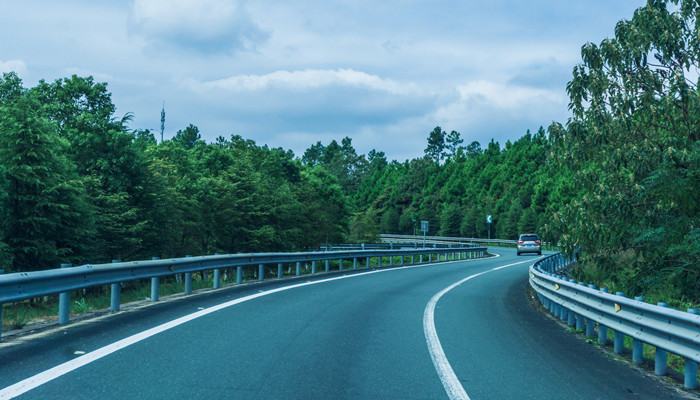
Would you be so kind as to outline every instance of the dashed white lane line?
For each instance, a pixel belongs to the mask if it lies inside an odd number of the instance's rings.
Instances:
[[[512,266],[533,261],[527,260],[494,268],[486,271],[469,276],[451,285],[434,295],[427,304],[424,313],[423,326],[429,352],[439,377],[448,395],[451,400],[468,400],[470,399],[453,370],[445,354],[436,331],[434,320],[435,307],[437,303],[443,295],[461,284],[481,275]]]
[[[193,320],[212,313],[244,302],[275,293],[296,288],[338,280],[385,272],[395,271],[405,269],[420,268],[437,265],[443,263],[435,262],[436,263],[407,266],[358,273],[292,285],[257,293],[214,306],[179,318],[123,339],[71,360],[21,381],[0,390],[0,400],[12,399],[42,385],[60,377],[83,366],[87,365],[117,351],[125,348],[155,335]],[[475,261],[481,259],[461,260],[464,261]]]

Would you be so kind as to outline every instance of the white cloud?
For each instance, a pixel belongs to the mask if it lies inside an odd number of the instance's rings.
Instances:
[[[457,90],[459,94],[459,102],[463,104],[471,104],[478,103],[484,105],[506,110],[514,110],[535,102],[540,102],[555,103],[565,101],[564,93],[560,90],[553,90],[541,88],[507,85],[499,83],[486,81],[474,81],[466,84],[457,86]]]
[[[515,85],[483,80],[479,80],[459,85],[455,88],[452,98],[445,98],[430,117],[437,124],[448,130],[454,129],[462,133],[466,141],[476,140],[486,144],[491,138],[502,143],[508,138],[516,138],[525,133],[526,129],[535,130],[540,126],[546,127],[554,120],[566,120],[568,99],[564,89],[549,89]]]
[[[268,34],[260,29],[252,20],[243,3],[238,1],[214,0],[135,0],[131,9],[130,24],[132,31],[141,39],[152,44],[155,49],[163,45],[176,48],[185,48],[205,53],[226,53],[237,50],[254,48],[267,39]]]
[[[384,79],[378,76],[355,70],[342,68],[335,70],[319,70],[309,69],[298,71],[277,71],[263,75],[240,75],[218,80],[200,83],[193,80],[188,82],[193,89],[201,88],[208,89],[220,89],[228,91],[254,91],[271,88],[302,90],[316,89],[333,86],[343,86],[361,88],[386,92],[394,94],[406,94],[417,91],[414,84],[402,84],[389,79]]]
[[[27,70],[26,63],[21,60],[9,60],[4,62],[0,59],[0,73],[16,72],[20,76],[24,74]]]

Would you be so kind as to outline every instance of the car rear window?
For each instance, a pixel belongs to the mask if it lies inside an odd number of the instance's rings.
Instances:
[[[538,236],[533,234],[529,234],[531,235],[521,235],[520,238],[521,241],[535,241],[539,240]]]

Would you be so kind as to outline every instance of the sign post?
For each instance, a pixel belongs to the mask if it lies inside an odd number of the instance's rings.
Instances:
[[[488,238],[490,241],[490,226],[492,221],[492,217],[491,215],[487,215],[488,234]]]
[[[427,234],[428,228],[428,221],[421,221],[421,230],[423,233],[423,248],[425,248],[426,232]]]

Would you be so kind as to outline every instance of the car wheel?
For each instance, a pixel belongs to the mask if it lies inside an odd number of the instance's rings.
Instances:
[[[522,254],[519,252],[517,252],[517,256],[520,256]]]
[[[541,257],[542,253],[541,251],[537,253],[539,254],[537,255],[540,255]]]

